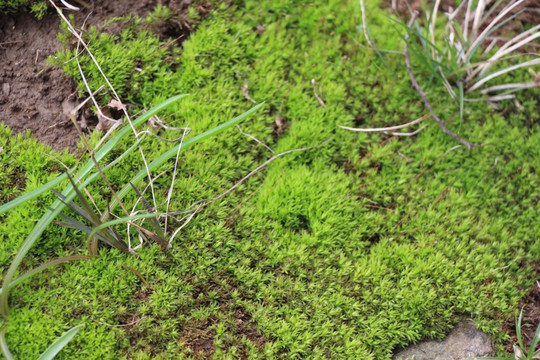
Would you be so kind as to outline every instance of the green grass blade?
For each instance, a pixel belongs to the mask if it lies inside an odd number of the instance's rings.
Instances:
[[[86,225],[75,219],[71,217],[64,214],[59,214],[59,216],[65,221],[61,222],[54,222],[60,225],[69,228],[73,229],[78,230],[84,233],[89,234],[92,232],[92,229]],[[107,239],[102,237],[101,237],[100,233],[95,235],[102,241],[107,242]]]
[[[51,189],[67,177],[67,173],[63,173],[53,180],[36,189],[24,194],[9,202],[0,206],[0,214],[2,214],[34,198]],[[70,169],[70,173],[74,171],[74,169]]]
[[[37,360],[52,360],[72,339],[77,333],[85,324],[81,324],[74,327],[67,331],[61,336],[57,339],[41,354]]]
[[[10,352],[6,342],[5,333],[6,329],[5,327],[0,330],[0,349],[1,349],[4,356],[5,356],[6,360],[14,360],[14,359]]]
[[[88,221],[91,222],[91,218],[90,217],[85,210],[72,201],[71,200],[68,204],[65,200],[66,198],[65,196],[54,189],[52,189],[52,191],[60,200],[66,206],[70,208]]]
[[[532,359],[535,354],[536,347],[540,339],[540,324],[539,324],[533,337],[528,353],[527,357],[528,359]]]
[[[177,154],[179,145],[184,150],[199,142],[203,141],[224,131],[235,125],[243,120],[261,107],[265,103],[260,103],[242,114],[223,124],[187,140],[184,142],[175,146],[148,164],[148,170],[151,171],[160,166],[169,159]],[[132,185],[128,182],[117,194],[117,199],[116,198],[111,202],[110,209],[112,212],[117,204],[118,199],[122,199],[132,188]],[[135,185],[146,176],[146,169],[143,169],[133,177],[130,181]],[[103,214],[102,219],[106,219],[108,216],[108,211]]]
[[[460,124],[459,128],[461,129],[462,123],[463,123],[464,103],[464,92],[463,83],[462,81],[458,81],[459,97],[459,102],[460,120]],[[458,132],[459,134],[459,129]]]
[[[521,329],[522,323],[523,308],[522,307],[516,326],[516,335],[519,345],[521,349],[525,349],[524,346]]]
[[[38,239],[45,229],[61,212],[65,206],[60,200],[56,200],[51,207],[40,219],[32,231],[22,245],[5,274],[2,288],[7,289],[0,294],[0,316],[6,319],[9,315],[9,307],[8,303],[9,291],[9,286],[14,276],[17,269],[29,250]],[[103,158],[123,136],[129,132],[130,128],[126,126],[123,128],[95,154],[96,162]],[[138,125],[166,106],[179,99],[188,95],[182,94],[173,97],[160,104],[143,114],[133,121],[133,125]],[[136,148],[137,142],[119,157],[109,164],[103,170],[110,168],[124,158],[130,152]],[[83,169],[78,173],[78,178],[81,179],[90,172],[94,165],[93,161],[89,161]],[[75,196],[73,189],[68,185],[63,192],[66,197],[65,202],[72,201]],[[87,178],[79,188],[85,187],[98,176],[99,172],[95,172]],[[43,191],[34,193],[33,198],[44,192]],[[30,200],[28,197],[25,201]]]
[[[90,220],[94,226],[98,226],[101,222],[99,216],[95,214],[91,206],[85,198],[85,197],[71,176],[67,176],[75,192],[77,197],[81,203],[82,209],[78,206],[72,207],[76,212],[78,207],[81,211],[81,215],[86,218]],[[66,205],[70,206],[70,202]]]
[[[94,237],[98,234],[104,235],[102,230],[109,228],[114,225],[126,223],[130,221],[136,220],[156,217],[160,215],[159,213],[151,213],[149,214],[141,214],[124,217],[115,219],[101,224],[94,228],[93,230],[89,235],[87,239],[88,243],[90,243]],[[123,241],[119,241],[115,239],[117,241],[113,241],[113,246],[118,249],[127,253],[131,252],[128,247]]]
[[[48,268],[62,263],[67,262],[79,260],[89,260],[90,257],[83,255],[73,255],[52,260],[33,269],[22,275],[15,280],[9,284],[8,289],[10,289],[27,279],[36,274],[47,269]],[[0,294],[2,293],[2,289],[0,289]]]
[[[11,209],[24,203],[40,195],[49,190],[66,178],[66,174],[64,173],[53,180],[34,190],[0,206],[0,214],[4,213]],[[95,157],[98,162],[116,145],[121,138],[128,134],[131,130],[131,126],[125,126],[117,132],[103,147],[96,152]],[[137,126],[165,107],[186,96],[189,96],[186,94],[182,94],[172,97],[141,115],[132,122],[134,126]],[[94,166],[93,161],[88,161],[79,173],[78,178],[81,179],[88,174]]]

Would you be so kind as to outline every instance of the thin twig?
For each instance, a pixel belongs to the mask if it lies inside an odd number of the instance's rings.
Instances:
[[[313,87],[314,94],[316,98],[319,102],[322,107],[326,108],[326,104],[324,102],[319,96],[317,93],[316,88],[316,82],[314,78],[313,80],[312,78],[311,83]]]
[[[256,138],[253,136],[247,133],[243,132],[239,125],[236,125],[236,126],[238,129],[242,134],[242,135],[246,136],[250,138],[264,147],[272,153],[274,153],[274,151],[268,146],[261,141]]]
[[[360,5],[362,20],[362,26],[364,35],[367,42],[371,48],[371,49],[375,49],[375,47],[369,38],[367,30],[367,22],[365,12],[364,0],[360,0]],[[393,1],[392,4],[392,9],[395,10],[395,5]]]
[[[413,87],[418,93],[421,97],[426,107],[443,132],[449,135],[467,147],[468,151],[469,150],[478,145],[469,142],[461,138],[453,132],[446,127],[443,122],[435,113],[431,105],[427,99],[426,94],[422,89],[418,83],[412,71],[410,56],[409,56],[407,43],[409,40],[409,34],[407,31],[405,35],[404,48],[404,54],[407,70]],[[418,11],[414,11],[410,21],[409,20],[408,28],[411,28],[415,20],[418,15]]]
[[[141,318],[136,320],[129,323],[123,324],[110,324],[93,319],[91,320],[101,325],[112,327],[127,327],[136,325],[141,321],[147,318],[147,316],[145,316]]]
[[[76,119],[76,115],[80,107],[77,107],[69,113],[69,117],[70,117],[86,148],[94,164],[102,179],[110,189],[112,194],[116,199],[121,207],[124,211],[127,216],[129,213],[123,204],[118,197],[114,189],[105,176],[99,164],[94,155],[94,151],[91,150],[90,146],[79,125]],[[82,75],[82,70],[79,63],[78,59],[76,60]],[[93,98],[93,94],[94,93],[90,92],[90,97]]]
[[[393,136],[399,136],[408,137],[416,135],[430,124],[426,124],[424,125],[418,129],[412,132],[405,133],[395,132],[387,133],[386,131],[385,133],[389,134]]]
[[[444,155],[446,155],[451,152],[463,146],[461,145],[456,145],[445,152]]]
[[[421,122],[431,115],[429,113],[415,120],[405,124],[394,126],[382,128],[355,128],[338,125],[338,127],[348,130],[358,132],[383,132],[397,130],[405,128]]]
[[[191,129],[189,129],[189,131],[185,129],[180,140],[180,141],[175,159],[175,161],[173,173],[167,197],[166,209],[166,213],[170,212],[169,211],[170,201],[172,197],[178,166],[179,157],[185,137],[189,133]],[[168,227],[168,217],[165,217],[164,233],[166,237],[166,235]]]
[[[121,264],[121,266],[129,270],[135,274],[136,276],[140,278],[143,283],[146,287],[151,288],[151,287],[144,277],[142,275],[140,272],[133,268],[123,264]]]
[[[67,25],[69,30],[78,40],[83,46],[94,63],[113,94],[117,101],[121,102],[120,98],[116,91],[94,56],[90,50],[87,43],[83,40],[81,35],[79,35],[73,26],[65,16],[59,7],[55,4],[53,0],[48,0],[51,4],[57,11],[60,16],[64,21]],[[146,172],[149,180],[152,196],[154,203],[156,203],[155,193],[154,189],[151,175],[149,170],[147,160],[141,145],[139,142],[139,149],[143,163],[144,163]],[[137,140],[139,140],[139,135],[134,126],[132,122],[129,114],[124,107],[122,110],[131,128],[133,133]]]
[[[187,209],[183,213],[187,213],[191,212],[191,214],[185,216],[182,220],[186,218],[188,219],[174,232],[169,241],[169,247],[171,247],[172,242],[175,237],[180,231],[183,228],[192,220],[192,218],[204,208],[210,204],[222,198],[233,191],[244,182],[251,177],[265,168],[268,164],[281,157],[290,153],[304,151],[320,147],[331,141],[332,137],[319,144],[308,147],[289,150],[275,155],[270,158],[249,173],[237,182],[231,187],[219,195],[213,198],[205,199],[200,200],[194,203]]]

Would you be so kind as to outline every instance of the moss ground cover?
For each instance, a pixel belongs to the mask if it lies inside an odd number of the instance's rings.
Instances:
[[[240,114],[252,106],[240,90],[247,82],[250,96],[266,106],[241,124],[242,130],[257,137],[277,152],[312,145],[333,138],[326,146],[281,158],[219,202],[212,204],[183,230],[168,253],[155,246],[144,246],[135,257],[104,248],[92,261],[64,264],[16,288],[10,300],[12,313],[6,337],[16,358],[33,359],[56,337],[75,324],[86,324],[71,344],[57,356],[62,359],[301,358],[390,359],[393,350],[424,338],[441,338],[461,316],[471,318],[494,338],[503,339],[497,327],[516,312],[521,297],[538,274],[540,216],[537,209],[539,146],[537,90],[518,95],[524,111],[493,112],[485,103],[469,104],[460,134],[485,145],[469,152],[462,148],[447,152],[457,144],[433,124],[414,138],[390,138],[375,134],[357,134],[338,129],[337,125],[375,127],[407,122],[425,113],[408,79],[401,57],[389,58],[387,66],[361,44],[359,4],[334,0],[311,4],[300,1],[238,1],[228,6],[219,3],[180,49],[166,44],[140,26],[146,20],[134,20],[119,37],[88,31],[92,51],[123,100],[146,109],[179,92],[192,94],[168,109],[167,121],[175,126],[191,126],[195,135]],[[182,210],[198,199],[219,195],[272,154],[237,131],[230,131],[183,154],[171,208]],[[9,130],[0,127],[0,179],[2,203],[53,178],[62,171],[45,147],[26,137],[11,138]],[[21,242],[54,195],[50,194],[0,217],[0,267],[5,270]],[[60,255],[85,253],[84,235],[52,225],[24,264],[28,268]],[[402,43],[378,4],[370,4],[370,30],[385,41],[379,47],[398,50]],[[143,165],[135,153],[107,174],[110,183],[121,185]],[[458,109],[441,88],[426,87],[441,118],[457,118]],[[79,58],[92,89],[102,85],[97,70],[85,55]],[[156,184],[158,203],[165,201],[172,163]],[[103,210],[110,195],[106,187],[99,184],[88,187]],[[143,145],[150,157],[170,147],[168,143],[148,139]],[[64,70],[81,83],[75,62],[64,63]],[[75,51],[67,49],[57,55],[59,65],[72,57]],[[314,79],[326,107],[319,105],[310,80]],[[78,159],[64,153],[61,160],[72,166]],[[117,149],[118,154],[130,145],[128,141]]]

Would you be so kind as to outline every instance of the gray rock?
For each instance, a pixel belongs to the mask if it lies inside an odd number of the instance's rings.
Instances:
[[[423,342],[403,350],[394,355],[393,360],[461,360],[478,357],[493,356],[494,352],[489,337],[484,333],[476,328],[473,321],[468,320],[464,320],[457,325],[451,332],[444,341],[440,342],[432,341]]]

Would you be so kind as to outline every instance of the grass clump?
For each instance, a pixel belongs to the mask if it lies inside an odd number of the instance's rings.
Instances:
[[[536,164],[540,158],[535,93],[517,94],[525,110],[500,113],[479,102],[470,106],[461,130],[486,145],[469,152],[462,147],[448,152],[455,144],[431,124],[415,139],[342,131],[336,125],[380,127],[406,122],[424,115],[400,60],[390,58],[385,66],[374,52],[357,44],[360,12],[357,2],[330,1],[312,5],[300,1],[244,2],[229,6],[219,5],[180,48],[167,47],[155,36],[128,29],[118,37],[89,31],[91,49],[123,98],[141,108],[158,104],[172,93],[191,93],[190,97],[171,105],[163,119],[173,126],[191,126],[197,135],[252,107],[242,90],[247,82],[250,97],[267,104],[242,125],[242,130],[267,144],[275,153],[334,139],[323,147],[278,159],[230,195],[210,205],[184,229],[168,253],[155,246],[143,246],[135,257],[102,247],[97,258],[65,265],[50,276],[41,273],[12,293],[13,316],[8,326],[7,340],[19,358],[34,358],[69,327],[84,323],[79,335],[57,357],[61,359],[295,358],[390,359],[394,350],[425,338],[440,338],[462,317],[473,318],[478,326],[500,340],[505,338],[497,327],[510,316],[537,274],[537,260],[540,255],[537,174]],[[171,207],[182,210],[199,199],[216,197],[271,155],[267,149],[234,130],[185,152],[179,165]],[[43,236],[44,248],[31,249],[29,262],[80,252],[86,235],[53,226]],[[385,39],[380,48],[400,49],[402,43],[375,2],[369,5],[371,30]],[[119,189],[143,166],[138,154],[130,153],[120,165],[107,172],[107,179]],[[155,169],[165,174],[155,181],[157,204],[166,201],[173,163],[167,161]],[[29,228],[5,226],[3,245],[10,255],[16,251]],[[428,89],[440,114],[454,114],[459,107],[446,101],[445,89],[432,85]],[[98,205],[105,209],[110,196],[106,185],[95,183],[88,186]],[[101,85],[94,66],[83,53],[79,58],[93,90]],[[142,145],[153,159],[171,146],[150,137]],[[128,149],[131,143],[121,143],[105,158],[110,161]],[[79,71],[68,62],[64,69],[82,84]],[[326,108],[315,98],[311,79],[316,79],[316,89]],[[74,54],[67,49],[57,57],[66,61]],[[132,192],[123,199],[132,205],[138,197]],[[40,213],[39,209],[22,206],[17,211]],[[6,269],[11,258],[6,256],[0,266]],[[26,224],[39,215],[28,215],[22,223]],[[172,137],[176,134],[163,129],[160,134]],[[115,62],[123,67],[115,77]],[[110,94],[98,99],[106,104]]]

